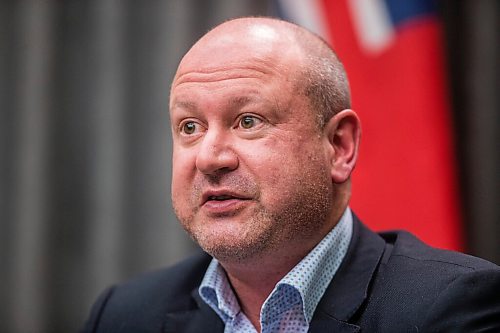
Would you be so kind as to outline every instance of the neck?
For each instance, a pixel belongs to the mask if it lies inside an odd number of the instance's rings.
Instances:
[[[301,261],[321,240],[334,226],[330,226],[323,230],[319,231],[316,237],[308,239],[301,239],[297,241],[287,243],[287,246],[283,246],[279,249],[274,248],[270,250],[243,261],[219,261],[226,271],[229,280],[238,299],[241,308],[243,312],[257,330],[260,331],[260,312],[263,304],[275,287],[277,283]]]
[[[347,201],[341,207],[337,207],[331,221],[336,221],[332,224],[328,224],[312,238],[308,239],[300,239],[295,242],[290,242],[278,249],[274,248],[270,250],[243,261],[219,261],[224,268],[238,300],[241,308],[243,312],[257,330],[260,333],[260,312],[263,304],[278,282],[302,260],[326,235],[338,222],[347,206]]]
[[[310,249],[304,253],[292,255],[281,255],[274,253],[272,258],[266,258],[260,257],[256,259],[251,259],[244,262],[220,262],[224,268],[237,297],[241,308],[243,312],[257,330],[260,333],[260,312],[263,304],[276,285],[309,251]]]

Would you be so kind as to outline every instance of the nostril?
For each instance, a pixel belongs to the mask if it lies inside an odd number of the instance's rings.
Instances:
[[[208,148],[204,150],[199,151],[196,160],[196,166],[198,170],[204,174],[209,175],[218,174],[216,173],[232,171],[237,168],[239,163],[237,155],[230,149],[226,147],[221,147],[217,148],[213,147],[214,148]]]

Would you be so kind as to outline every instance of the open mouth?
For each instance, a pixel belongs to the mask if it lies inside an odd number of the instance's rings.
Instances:
[[[209,202],[215,203],[216,202],[235,201],[239,201],[250,200],[250,198],[235,193],[231,193],[228,191],[223,191],[226,193],[222,193],[222,191],[210,191],[205,193],[204,194],[202,200],[202,204],[205,204]]]
[[[213,196],[209,196],[207,200],[208,201],[223,201],[233,199],[241,199],[236,197],[228,195],[221,195],[215,196],[215,195]]]

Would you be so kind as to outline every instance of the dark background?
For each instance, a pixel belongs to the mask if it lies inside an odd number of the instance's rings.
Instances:
[[[170,132],[168,114],[168,97],[170,81],[180,58],[193,42],[215,24],[232,17],[271,13],[268,0],[226,1],[203,0],[141,1],[98,0],[86,1],[26,1],[0,1],[0,332],[71,332],[80,327],[97,293],[112,282],[124,280],[140,272],[173,263],[197,250],[178,225],[170,205]],[[444,22],[459,172],[468,252],[500,263],[499,176],[499,62],[500,2],[495,0],[457,1],[440,1],[441,16]]]

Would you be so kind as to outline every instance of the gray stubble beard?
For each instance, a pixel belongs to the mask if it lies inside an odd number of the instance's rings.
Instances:
[[[303,183],[303,179],[297,179],[297,184],[301,184],[301,190],[295,193],[294,200],[287,203],[281,211],[273,213],[267,209],[258,201],[251,218],[247,221],[246,235],[236,242],[234,238],[230,239],[231,235],[219,235],[196,228],[193,223],[199,209],[193,209],[189,217],[181,218],[179,212],[175,212],[184,228],[194,241],[198,243],[203,250],[222,262],[234,262],[239,263],[275,252],[284,246],[300,246],[300,243],[317,235],[324,225],[332,206],[332,189],[316,178],[315,181]],[[203,221],[196,221],[201,225],[207,223]]]

